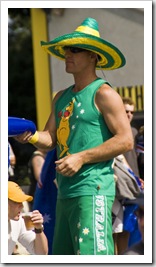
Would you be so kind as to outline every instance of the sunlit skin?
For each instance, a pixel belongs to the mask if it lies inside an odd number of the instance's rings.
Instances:
[[[65,54],[65,58],[66,72],[69,73],[75,74],[78,73],[84,73],[86,69],[90,64],[90,60],[89,62],[88,58],[91,58],[91,53],[93,54],[92,52],[88,51],[86,51],[79,53],[75,54],[70,51],[71,50],[66,50]]]
[[[13,220],[18,221],[22,210],[23,208],[23,203],[18,203],[8,199],[8,219],[11,220],[9,219]]]
[[[94,53],[90,51],[84,51],[80,53],[73,53],[69,50],[66,50],[65,53],[65,60],[66,72],[69,73],[73,74],[75,82],[74,92],[75,90],[75,92],[79,91],[84,88],[84,80],[86,83],[86,85],[93,81],[93,80],[97,78],[97,76],[95,72],[95,67],[97,55]]]
[[[8,220],[13,220],[18,221],[20,217],[23,207],[23,203],[21,203],[15,202],[9,199],[8,200]],[[32,212],[31,219],[34,225],[34,227],[40,229],[42,226],[43,222],[43,218],[41,214],[38,210],[35,210]]]
[[[134,115],[130,112],[134,112],[134,105],[124,104],[124,105],[126,112],[129,122],[131,122],[133,118]]]

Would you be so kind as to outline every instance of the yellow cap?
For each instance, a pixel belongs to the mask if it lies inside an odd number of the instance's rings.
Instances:
[[[29,202],[33,200],[33,197],[29,195],[26,195],[19,186],[19,185],[14,182],[10,181],[8,181],[8,199],[12,200],[12,201],[20,203],[25,201],[29,201]]]

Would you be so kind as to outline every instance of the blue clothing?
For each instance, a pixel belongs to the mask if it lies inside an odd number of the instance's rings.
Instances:
[[[48,240],[48,255],[52,255],[52,244],[54,232],[55,220],[56,201],[57,197],[57,190],[56,186],[53,181],[55,179],[56,175],[55,166],[56,155],[56,151],[55,149],[47,153],[45,160],[45,162],[42,169],[41,176],[42,188],[36,187],[36,189],[34,197],[33,209],[38,209],[43,216],[44,220],[44,232]]]

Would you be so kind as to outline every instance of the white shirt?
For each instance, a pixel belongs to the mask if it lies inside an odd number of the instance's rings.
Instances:
[[[23,219],[21,216],[20,219],[18,221],[10,220],[9,219],[8,226],[8,255],[11,255],[14,249],[17,242],[17,241],[23,245],[27,250],[30,254],[35,254],[34,245],[34,241],[36,237],[36,234],[31,230],[26,230],[25,224]]]

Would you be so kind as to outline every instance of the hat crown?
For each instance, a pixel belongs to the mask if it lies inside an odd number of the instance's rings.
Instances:
[[[75,31],[80,32],[87,34],[89,34],[93,35],[97,37],[100,37],[98,23],[95,19],[91,18],[86,18],[81,24],[81,25],[77,27]]]
[[[23,192],[21,187],[19,185],[12,181],[8,181],[8,199],[9,199],[15,202],[21,203],[25,201],[32,201],[33,197],[29,195],[27,195]]]

